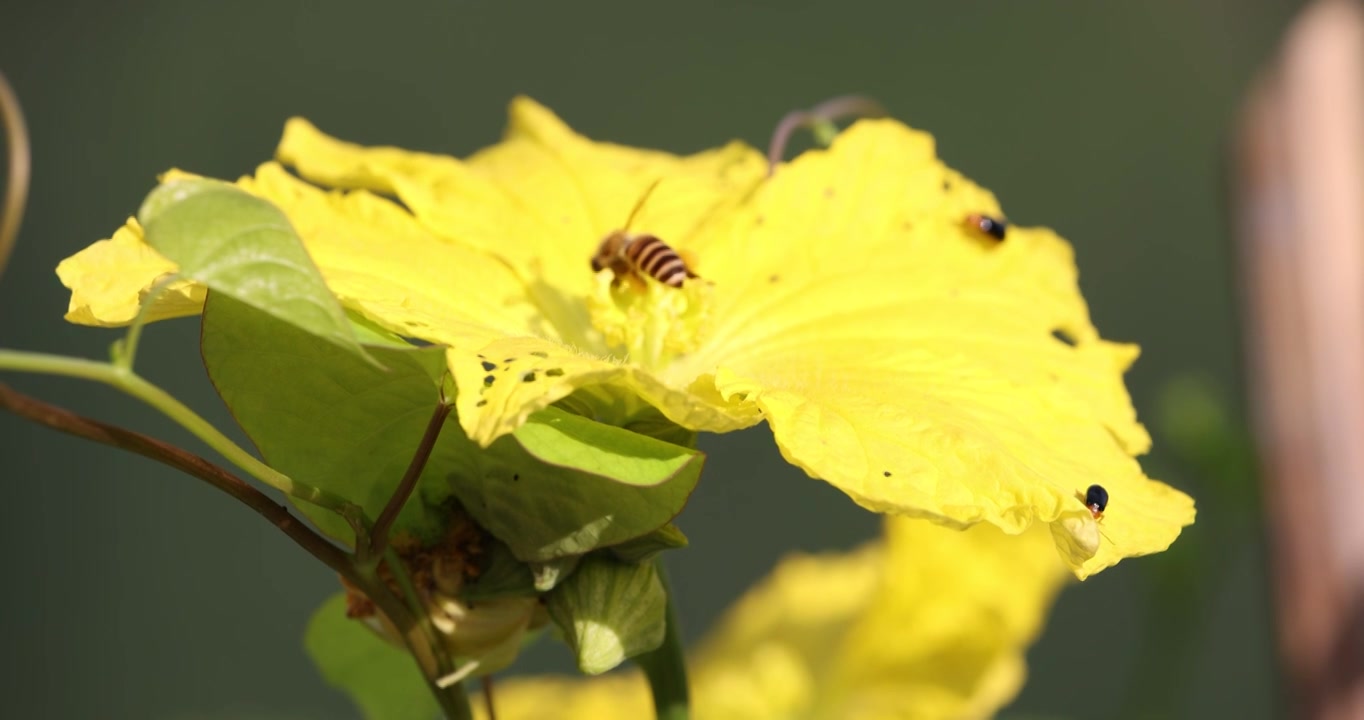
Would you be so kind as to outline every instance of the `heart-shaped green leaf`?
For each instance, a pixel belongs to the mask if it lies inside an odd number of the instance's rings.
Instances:
[[[477,522],[505,542],[520,561],[539,563],[615,545],[649,534],[668,523],[680,512],[698,481],[704,458],[701,452],[598,423],[551,408],[534,414],[513,435],[501,437],[481,453],[470,442],[468,450],[457,454],[451,490]]]
[[[409,654],[385,641],[362,623],[346,617],[346,599],[344,593],[331,597],[315,612],[308,625],[305,636],[305,648],[326,682],[350,696],[368,720],[433,720],[438,716],[439,708],[425,682],[415,661]]]
[[[162,184],[148,195],[137,215],[145,230],[146,242],[178,266],[180,276],[202,283],[215,293],[230,296],[365,359],[371,360],[357,341],[343,309],[329,289],[285,215],[271,203],[224,182],[206,179],[178,179]]]
[[[369,517],[377,517],[405,472],[439,401],[439,381],[445,370],[443,348],[369,347],[370,351],[387,369],[380,369],[298,327],[226,295],[210,292],[204,311],[201,350],[210,377],[231,412],[271,466],[296,479],[332,491],[364,507]],[[444,527],[437,506],[450,494],[434,453],[418,486],[419,499],[408,502],[395,527],[430,539]],[[303,503],[299,506],[323,531],[347,543],[353,539],[348,526],[335,514]],[[456,424],[442,434],[462,434]]]

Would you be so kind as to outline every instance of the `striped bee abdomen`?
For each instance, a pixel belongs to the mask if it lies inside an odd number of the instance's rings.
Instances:
[[[697,276],[687,268],[684,261],[677,252],[656,236],[643,234],[631,238],[621,252],[637,272],[650,277],[665,285],[676,288],[681,287],[685,279]]]

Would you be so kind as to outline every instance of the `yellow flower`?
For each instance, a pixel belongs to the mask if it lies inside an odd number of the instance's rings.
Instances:
[[[1067,576],[1046,531],[1040,527],[1013,538],[985,525],[960,533],[918,520],[891,519],[884,540],[850,553],[791,557],[733,607],[691,662],[693,715],[699,720],[869,720],[990,717],[1016,695],[1025,678],[1024,651],[1039,633],[1049,606]],[[650,717],[652,705],[646,681],[636,671],[583,680],[552,677],[513,679],[498,684],[495,697],[498,720],[533,718],[576,720]]]
[[[927,518],[960,528],[984,521],[1016,535],[1038,522],[1049,524],[1063,556],[1082,579],[1126,557],[1164,550],[1195,515],[1190,497],[1145,476],[1134,458],[1150,445],[1121,379],[1138,350],[1099,339],[1080,294],[1070,246],[1047,229],[1012,227],[1002,244],[964,226],[968,213],[1000,214],[994,197],[936,159],[931,137],[891,120],[859,121],[826,150],[808,152],[767,178],[760,154],[739,143],[685,157],[588,141],[539,105],[518,99],[505,141],[464,160],[391,148],[367,148],[334,140],[299,118],[288,122],[277,156],[309,181],[350,191],[325,192],[269,162],[238,184],[276,203],[289,216],[330,286],[346,306],[396,333],[448,346],[459,420],[470,437],[484,445],[516,428],[531,412],[568,397],[578,410],[621,425],[652,405],[677,424],[698,431],[727,432],[767,421],[785,458],[873,511]],[[63,262],[57,272],[73,293],[68,320],[104,326],[129,322],[148,287],[173,265],[149,262],[132,223],[112,242],[99,243]],[[652,186],[630,229],[657,235],[687,258],[698,276],[679,290],[653,281],[614,283],[611,269],[593,273],[589,261],[602,238],[620,227]],[[1093,482],[1106,486],[1112,499],[1101,527],[1084,505],[1082,492]],[[192,287],[164,296],[156,317],[196,312]]]

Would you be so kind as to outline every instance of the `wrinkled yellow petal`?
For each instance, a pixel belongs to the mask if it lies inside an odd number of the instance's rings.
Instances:
[[[670,387],[645,370],[629,364],[584,353],[555,341],[531,337],[502,337],[477,345],[455,347],[446,352],[448,364],[460,391],[455,401],[460,422],[471,439],[485,445],[519,427],[532,412],[539,410],[581,388],[604,386],[618,394],[632,394],[661,411],[667,418],[684,427],[705,427],[728,431],[750,426],[761,420],[754,409],[723,401],[713,389],[713,383],[699,383],[695,392]]]
[[[310,180],[331,186],[364,188],[395,195],[429,228],[441,236],[502,258],[526,283],[528,295],[566,343],[601,353],[609,350],[591,330],[582,300],[593,284],[589,260],[604,236],[625,224],[633,208],[655,181],[660,181],[634,223],[682,245],[715,214],[739,201],[764,174],[764,162],[756,151],[739,144],[685,158],[662,153],[588,141],[567,128],[555,115],[527,98],[513,101],[507,139],[464,162],[451,157],[385,147],[367,148],[330,138],[302,119],[291,119],[278,149],[279,158]]]
[[[266,163],[252,176],[238,182],[242,188],[276,204],[287,215],[327,283],[343,303],[398,334],[471,350],[497,338],[551,331],[543,325],[533,307],[525,301],[522,284],[501,262],[481,252],[440,240],[414,220],[411,215],[392,202],[364,191],[348,192],[325,191],[296,178],[275,163]]]
[[[885,540],[849,553],[789,557],[730,609],[699,649],[690,665],[693,715],[699,720],[915,720],[990,717],[1016,695],[1025,677],[1024,653],[1039,633],[1055,595],[1068,576],[1044,527],[1014,538],[985,525],[961,533],[922,521],[890,518]],[[577,682],[562,678],[513,679],[499,684],[495,697],[499,719],[613,720],[648,716],[648,687],[641,676],[630,672]]]
[[[1163,550],[1194,517],[1191,499],[1146,477],[1131,456],[1149,448],[1149,436],[1137,422],[1121,373],[1135,357],[1135,348],[1103,342],[1089,320],[1068,244],[1047,230],[1014,227],[1000,245],[967,229],[962,221],[972,211],[1000,215],[994,198],[937,161],[930,138],[892,121],[861,122],[843,134],[829,151],[808,153],[779,171],[745,208],[697,249],[715,282],[715,333],[697,354],[681,362],[695,371],[717,367],[716,384],[723,398],[760,406],[787,460],[842,489],[870,510],[931,518],[957,526],[987,521],[1015,534],[1037,521],[1058,524],[1060,548],[1082,578],[1125,557]],[[1112,497],[1101,543],[1081,499],[1092,483],[1104,484]],[[1059,330],[1074,346],[1052,335]]]
[[[59,279],[72,293],[65,319],[77,324],[107,327],[127,325],[135,319],[149,291],[164,277],[177,271],[177,266],[144,243],[141,226],[130,217],[109,239],[101,240],[61,262],[56,269]],[[206,290],[203,286],[187,281],[173,281],[158,293],[154,306],[148,309],[145,320],[152,321],[199,314],[202,310]]]

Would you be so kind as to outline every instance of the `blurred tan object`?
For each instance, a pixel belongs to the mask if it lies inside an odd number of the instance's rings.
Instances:
[[[1243,113],[1238,146],[1234,196],[1254,426],[1262,464],[1281,657],[1296,716],[1316,720],[1364,720],[1364,7],[1346,0],[1325,0],[1309,5],[1289,29],[1280,55],[1257,83]]]

